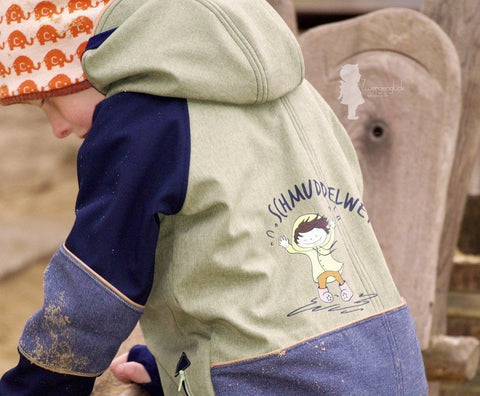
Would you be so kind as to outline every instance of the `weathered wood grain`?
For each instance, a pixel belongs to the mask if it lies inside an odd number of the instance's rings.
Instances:
[[[446,380],[462,382],[470,380],[475,376],[477,368],[480,350],[478,338],[470,337],[455,337],[443,335],[432,336],[431,347],[428,352],[424,352],[424,359],[427,372],[430,374],[430,379],[435,380]]]
[[[478,167],[480,166],[478,161],[480,157],[477,154],[477,158],[473,167],[473,172],[465,207],[460,230],[459,232],[458,247],[460,251],[466,254],[471,254],[480,255],[480,192],[472,190],[478,188],[471,185],[480,183],[480,175]]]
[[[299,39],[304,53],[307,77],[325,98],[346,128],[358,153],[365,181],[365,204],[392,273],[402,295],[406,298],[415,320],[422,348],[427,348],[430,342],[439,250],[444,229],[443,225],[447,210],[447,192],[454,159],[460,109],[460,71],[455,49],[447,36],[435,23],[419,12],[405,9],[386,9],[345,21],[317,27],[301,35]],[[344,64],[358,64],[361,79],[358,85],[366,102],[358,107],[356,120],[347,119],[347,107],[339,101],[340,71]]]
[[[291,0],[268,0],[268,2],[278,13],[282,17],[293,32],[298,37],[298,28],[296,11],[294,6]]]
[[[456,47],[461,63],[463,104],[454,162],[449,184],[447,206],[449,210],[446,214],[443,226],[444,232],[442,236],[439,254],[439,263],[437,273],[437,303],[434,308],[434,320],[433,331],[440,334],[446,330],[446,311],[449,281],[452,267],[452,260],[455,249],[474,162],[477,155],[480,141],[480,79],[480,4],[477,0],[425,0],[422,12],[437,22],[450,37]]]
[[[419,9],[423,0],[420,0],[355,0],[294,0],[295,7],[299,13],[326,14],[361,14],[378,10],[379,9],[390,7],[406,7],[414,9]]]

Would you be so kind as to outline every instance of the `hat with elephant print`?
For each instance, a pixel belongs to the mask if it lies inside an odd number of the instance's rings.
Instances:
[[[90,86],[82,70],[81,57],[93,32],[95,22],[109,0],[55,0],[43,1],[21,0],[0,0],[0,104],[4,105],[31,100],[43,99],[47,97],[64,95],[80,91]]]

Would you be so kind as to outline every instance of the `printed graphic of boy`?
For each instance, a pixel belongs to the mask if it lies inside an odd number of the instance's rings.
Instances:
[[[1,104],[27,103],[44,109],[56,137],[76,135],[84,140],[78,154],[79,190],[76,205],[76,219],[66,240],[53,256],[44,276],[44,304],[27,322],[18,343],[20,362],[0,379],[0,395],[82,396],[90,394],[96,377],[108,368],[122,343],[140,319],[150,356],[136,348],[111,366],[120,380],[140,382],[154,395],[197,395],[206,396],[303,394],[381,395],[386,394],[426,395],[427,389],[424,367],[412,317],[395,286],[370,225],[355,213],[342,215],[342,233],[355,248],[355,261],[344,247],[335,248],[327,242],[334,225],[312,228],[326,240],[310,252],[321,264],[323,256],[333,268],[324,283],[340,272],[332,253],[343,259],[375,287],[376,301],[344,316],[311,311],[288,318],[287,313],[310,299],[309,291],[299,282],[292,282],[290,256],[265,240],[265,227],[273,221],[266,207],[275,191],[284,191],[322,171],[322,181],[361,197],[361,176],[355,151],[343,127],[317,91],[304,78],[303,55],[293,34],[265,0],[117,0],[88,2],[18,0],[0,2],[0,89]],[[320,208],[325,198],[313,194],[308,203]],[[308,231],[298,237],[301,244],[314,244]],[[144,379],[131,375],[130,368],[139,367]],[[301,215],[300,208],[292,208],[294,218]],[[10,46],[21,35],[23,44]]]
[[[310,258],[312,269],[312,274],[314,282],[318,283],[318,292],[320,299],[324,302],[329,303],[333,301],[333,296],[327,287],[327,283],[338,282],[342,300],[349,302],[353,295],[352,291],[341,275],[344,264],[336,260],[333,256],[333,248],[336,242],[334,232],[336,225],[334,221],[329,222],[327,218],[316,214],[308,214],[300,217],[295,223],[293,234],[292,243],[291,245],[286,237],[282,236],[279,241],[280,245],[292,254],[304,254]]]

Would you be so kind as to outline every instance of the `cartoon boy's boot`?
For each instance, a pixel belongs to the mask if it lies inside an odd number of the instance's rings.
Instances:
[[[320,299],[324,302],[329,303],[333,301],[333,295],[329,292],[328,288],[322,288],[318,287],[318,292]]]
[[[345,281],[342,285],[339,285],[340,290],[341,294],[341,298],[345,301],[350,301],[353,295],[353,293],[351,289]]]

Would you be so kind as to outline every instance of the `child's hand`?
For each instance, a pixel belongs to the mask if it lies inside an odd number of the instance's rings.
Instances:
[[[133,361],[127,361],[128,357],[128,352],[118,357],[113,360],[110,366],[110,369],[116,378],[121,382],[127,384],[134,382],[139,384],[151,382],[151,378],[144,366],[140,363]]]
[[[111,364],[110,369],[116,378],[123,383],[135,383],[148,392],[153,396],[164,396],[161,381],[159,374],[157,365],[154,357],[145,345],[136,345],[129,350],[129,352],[114,359]]]
[[[288,248],[289,244],[289,240],[284,236],[281,236],[279,239],[279,244],[284,248]]]

